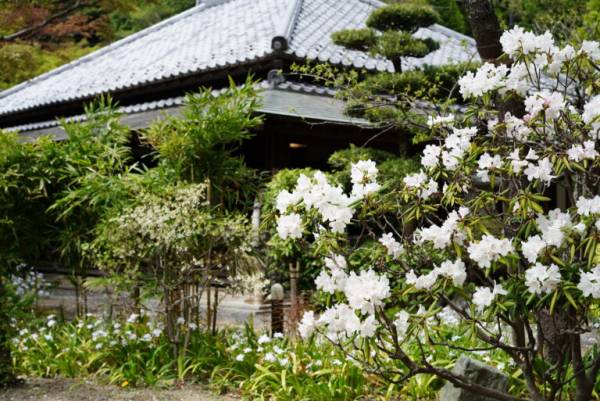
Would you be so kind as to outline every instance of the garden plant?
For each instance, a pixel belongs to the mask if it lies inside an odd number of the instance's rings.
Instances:
[[[300,177],[293,191],[282,191],[277,198],[279,237],[318,246],[324,258],[324,269],[315,282],[318,289],[329,295],[329,306],[319,315],[307,311],[299,328],[305,338],[318,331],[363,365],[364,369],[399,384],[425,372],[444,379],[455,385],[498,400],[590,400],[596,390],[600,359],[596,346],[584,347],[582,337],[590,331],[600,293],[597,251],[600,207],[597,142],[600,125],[599,73],[600,45],[592,41],[558,47],[549,32],[539,36],[515,26],[501,36],[505,62],[483,64],[476,72],[469,72],[459,80],[460,93],[470,104],[458,114],[432,114],[427,122],[437,141],[425,147],[421,159],[422,171],[404,177],[402,187],[395,191],[377,182],[378,170],[373,160],[363,160],[352,165],[352,190],[347,193],[321,173]],[[470,353],[500,350],[513,361],[509,371],[524,384],[508,392],[485,387],[456,373],[427,356],[435,349],[459,349]],[[463,324],[457,334],[482,342],[466,348],[439,328],[440,313],[452,315]],[[375,243],[382,251],[371,253],[371,263],[352,264],[358,251]],[[421,348],[417,355],[406,350],[413,341]]]

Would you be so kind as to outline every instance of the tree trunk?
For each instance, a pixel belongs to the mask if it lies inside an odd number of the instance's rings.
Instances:
[[[499,40],[501,35],[500,27],[492,4],[490,0],[466,0],[466,8],[473,36],[475,40],[479,55],[483,61],[495,62],[503,53],[501,44]]]
[[[509,60],[499,60],[503,53],[502,46],[500,42],[501,32],[500,26],[492,4],[490,0],[466,0],[466,10],[470,24],[479,54],[482,60],[495,64],[502,62],[509,62]],[[522,117],[525,113],[524,105],[521,99],[515,96],[511,96],[498,104],[499,113],[499,117],[502,122],[505,114],[508,112],[517,117]]]

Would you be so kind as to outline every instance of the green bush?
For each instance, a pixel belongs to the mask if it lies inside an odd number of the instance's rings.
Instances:
[[[347,29],[335,32],[332,35],[332,39],[335,44],[346,47],[353,50],[367,51],[373,47],[377,40],[376,33],[371,29],[365,28],[363,29]]]
[[[439,20],[439,16],[431,7],[417,4],[404,3],[394,4],[383,7],[376,10],[368,17],[366,24],[368,27],[382,31],[393,30],[401,30],[413,32],[420,27],[424,27],[434,24]]]
[[[431,41],[427,41],[416,39],[409,32],[385,31],[381,36],[373,49],[373,53],[381,55],[390,60],[395,60],[404,57],[422,57],[426,55],[431,51],[430,46],[434,46]]]

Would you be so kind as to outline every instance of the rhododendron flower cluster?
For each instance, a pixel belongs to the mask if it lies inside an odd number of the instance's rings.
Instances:
[[[316,172],[314,177],[310,178],[303,174],[299,177],[296,187],[293,192],[285,191],[280,192],[276,200],[276,208],[283,215],[278,219],[277,230],[281,238],[298,238],[301,231],[300,223],[293,213],[286,216],[287,210],[293,206],[302,206],[308,211],[315,209],[319,214],[323,222],[328,224],[333,232],[341,233],[350,222],[353,215],[352,203],[363,198],[379,189],[379,185],[376,180],[378,172],[374,162],[367,160],[352,165],[351,176],[353,186],[351,195],[346,195],[341,186],[333,186],[322,172]]]

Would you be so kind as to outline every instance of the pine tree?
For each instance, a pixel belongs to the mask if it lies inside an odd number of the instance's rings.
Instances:
[[[396,72],[402,72],[402,57],[421,57],[438,48],[438,44],[431,40],[423,40],[414,38],[412,34],[421,27],[428,26],[438,21],[439,15],[429,6],[410,3],[400,3],[386,6],[376,10],[367,18],[366,28],[342,30],[333,34],[332,38],[335,43],[354,50],[369,51],[375,55],[380,55],[392,61]]]

